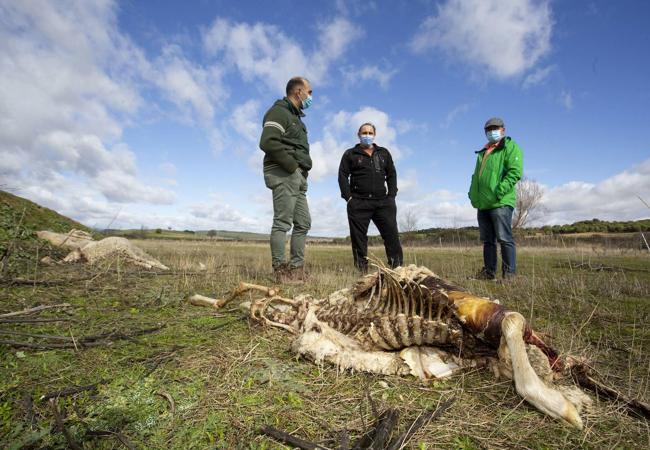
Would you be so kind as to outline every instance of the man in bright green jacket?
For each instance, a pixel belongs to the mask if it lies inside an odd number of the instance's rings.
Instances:
[[[502,119],[494,117],[488,120],[484,127],[488,142],[482,149],[478,150],[475,170],[472,177],[469,195],[472,206],[476,208],[481,240],[483,244],[484,265],[479,274],[479,278],[492,280],[496,279],[497,261],[497,242],[501,245],[502,267],[503,278],[513,277],[516,272],[516,247],[512,234],[512,217],[516,201],[516,185],[523,173],[523,153],[513,139],[505,135],[505,125]]]

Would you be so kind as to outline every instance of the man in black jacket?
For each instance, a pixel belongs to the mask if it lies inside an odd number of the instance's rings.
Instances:
[[[342,198],[347,201],[347,210],[354,261],[355,266],[363,272],[367,272],[367,233],[370,221],[374,223],[382,236],[389,265],[393,268],[403,264],[403,254],[398,233],[395,198],[397,191],[397,176],[391,154],[387,149],[374,144],[376,130],[374,124],[366,123],[359,128],[358,135],[360,143],[344,152],[340,163],[338,179]]]

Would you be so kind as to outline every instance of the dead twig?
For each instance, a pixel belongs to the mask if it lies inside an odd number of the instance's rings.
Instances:
[[[41,396],[39,400],[42,401],[73,395],[77,393],[82,392],[93,390],[96,390],[99,385],[108,383],[110,380],[101,380],[97,382],[92,384],[82,386],[78,386],[68,387],[64,389],[47,393]]]
[[[289,445],[293,448],[298,448],[304,450],[329,450],[328,448],[312,442],[301,439],[271,426],[266,425],[260,431],[261,433],[271,437],[281,442]]]
[[[72,339],[70,337],[44,334],[40,334],[21,332],[14,331],[8,330],[0,330],[0,335],[8,335],[19,336],[39,338],[45,339],[56,340],[71,341]]]
[[[64,322],[69,322],[73,320],[69,318],[54,318],[50,319],[24,318],[17,318],[15,319],[0,319],[0,324],[11,324],[16,323],[14,324],[25,323],[43,323]]]
[[[82,281],[87,281],[93,277],[88,276],[86,277],[76,278],[57,280],[34,280],[17,278],[9,279],[4,279],[0,280],[0,284],[15,285],[43,285],[47,286],[62,285]]]
[[[90,436],[105,437],[114,437],[118,439],[125,447],[131,450],[136,450],[135,445],[130,442],[122,433],[110,431],[111,430],[87,430],[86,434]]]
[[[95,347],[105,345],[109,345],[112,341],[121,340],[128,340],[134,342],[139,342],[133,338],[154,332],[161,329],[166,325],[162,325],[137,331],[127,334],[118,331],[114,331],[98,335],[76,338],[64,336],[43,335],[39,335],[9,331],[0,332],[0,334],[6,334],[21,335],[35,337],[43,337],[49,339],[63,340],[65,343],[58,344],[54,343],[49,344],[41,343],[22,342],[6,340],[0,340],[0,345],[4,345],[21,348],[46,349],[59,349],[85,347]]]
[[[156,391],[155,394],[164,398],[169,402],[170,406],[170,410],[171,414],[175,414],[175,403],[173,397],[168,393],[164,391]]]
[[[21,402],[25,412],[25,419],[28,425],[31,430],[37,430],[37,424],[34,410],[33,405],[32,394],[28,393],[23,394]]]
[[[407,431],[402,434],[390,444],[387,450],[398,450],[404,447],[404,446],[413,435],[418,430],[423,426],[431,421],[436,419],[449,409],[455,401],[455,397],[453,397],[444,401],[433,411],[428,410],[418,416],[407,429]]]
[[[54,305],[43,305],[23,310],[2,314],[0,314],[0,318],[11,317],[22,315],[29,314],[46,310],[50,309],[69,308],[73,305],[66,303]]]
[[[625,407],[628,413],[634,416],[650,420],[650,405],[634,399],[630,400],[617,391],[596,380],[592,377],[590,368],[584,364],[577,364],[570,369],[573,377],[578,384],[583,387],[592,390],[597,396],[622,403]]]
[[[74,450],[83,450],[81,446],[75,441],[68,431],[64,424],[63,419],[56,403],[56,399],[52,398],[49,401],[53,411],[57,427],[63,434],[67,442],[69,447]]]
[[[397,425],[399,417],[399,412],[395,409],[388,409],[382,413],[371,430],[359,439],[353,446],[353,450],[374,449],[383,449],[388,441],[393,430]]]

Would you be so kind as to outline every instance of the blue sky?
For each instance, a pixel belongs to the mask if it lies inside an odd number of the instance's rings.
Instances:
[[[536,224],[566,223],[586,219],[630,220],[650,217],[650,210],[637,197],[650,201],[650,70],[650,2],[493,0],[277,2],[227,1],[95,1],[0,1],[0,186],[95,227],[247,230],[267,233],[272,219],[271,193],[264,185],[261,172],[262,153],[257,146],[263,113],[279,97],[289,76],[304,75],[311,79],[315,101],[305,117],[314,161],[308,194],[313,220],[312,235],[342,236],[348,233],[344,202],[339,195],[336,173],[342,152],[355,144],[358,125],[369,120],[377,125],[377,143],[392,150],[398,171],[398,220],[412,210],[420,227],[475,225],[475,214],[466,197],[476,151],[484,144],[483,123],[493,115],[505,119],[507,132],[524,150],[525,174],[543,187],[545,213]]]

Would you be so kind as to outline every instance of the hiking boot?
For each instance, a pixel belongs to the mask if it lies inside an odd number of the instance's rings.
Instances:
[[[469,279],[480,280],[493,281],[497,281],[496,275],[492,273],[490,273],[484,268],[482,268],[477,274],[472,277]]]
[[[309,279],[309,275],[307,271],[303,265],[299,267],[289,267],[290,282],[297,284],[304,283]]]
[[[515,274],[513,273],[504,273],[502,279],[497,281],[497,283],[502,284],[507,284],[514,281],[517,278]]]
[[[291,281],[291,272],[289,268],[288,264],[284,263],[273,268],[273,278],[275,283],[279,284],[283,284]]]

